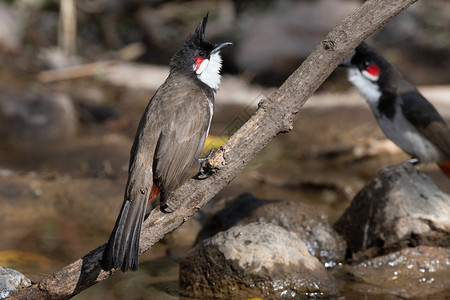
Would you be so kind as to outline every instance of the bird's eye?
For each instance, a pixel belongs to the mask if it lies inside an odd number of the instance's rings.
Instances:
[[[206,54],[205,51],[200,51],[199,54],[200,57],[205,57]]]
[[[360,71],[365,71],[370,64],[368,61],[360,61],[358,64],[358,69],[359,67]]]

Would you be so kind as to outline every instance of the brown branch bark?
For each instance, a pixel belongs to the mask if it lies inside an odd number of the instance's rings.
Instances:
[[[351,51],[362,41],[392,18],[418,0],[369,0],[353,12],[333,30],[326,37],[303,63],[272,96],[262,102],[256,112],[221,148],[211,159],[212,163],[217,169],[213,175],[204,180],[190,180],[178,189],[169,201],[172,207],[177,207],[176,211],[170,214],[163,213],[158,210],[153,210],[145,222],[143,228],[140,247],[141,253],[147,250],[167,234],[179,227],[242,171],[248,162],[276,136],[280,133],[289,131],[293,126],[293,119],[307,100],[316,90],[343,59],[350,55]],[[110,276],[115,272],[105,272],[100,269],[99,263],[104,244],[78,260],[28,288],[23,290],[11,299],[67,299]]]

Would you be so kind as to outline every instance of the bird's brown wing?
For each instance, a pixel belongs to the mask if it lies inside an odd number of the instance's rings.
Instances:
[[[429,124],[427,128],[420,128],[419,131],[429,140],[438,147],[441,151],[445,153],[450,160],[450,131],[449,127],[445,124],[438,122],[433,122]]]
[[[407,120],[426,138],[435,145],[450,158],[450,129],[448,126],[436,110],[419,92],[414,93],[412,92],[402,94],[401,99],[401,108]]]
[[[157,113],[161,106],[160,100],[164,98],[159,89],[150,102],[144,114],[141,119],[137,133],[130,154],[129,175],[124,197],[124,201],[113,230],[103,253],[101,265],[104,270],[110,270],[113,268],[121,268],[122,271],[132,270],[136,270],[138,266],[140,232],[146,209],[146,204],[151,193],[151,189],[153,184],[153,177],[152,166],[154,150],[160,134],[159,127],[164,119]]]
[[[182,101],[174,100],[170,106],[164,114],[168,119],[161,129],[161,133],[156,148],[153,164],[154,179],[155,183],[161,190],[162,203],[166,194],[173,191],[178,187],[191,166],[198,158],[201,153],[206,137],[210,122],[211,114],[207,96],[203,92],[195,91],[180,93],[176,96],[184,97]]]
[[[161,86],[150,101],[140,123],[130,154],[129,174],[122,208],[102,258],[102,269],[107,270],[120,267],[124,271],[137,269],[139,250],[139,236],[147,202],[153,190],[152,186],[156,184],[161,190],[161,199],[164,203],[166,193],[176,189],[192,164],[201,151],[205,140],[212,112],[208,104],[208,97],[213,101],[213,93],[209,94],[185,78],[169,76],[165,83]]]
[[[153,186],[153,158],[155,150],[160,134],[160,128],[165,118],[160,113],[162,104],[160,103],[159,90],[150,101],[141,119],[132,147],[130,153],[130,158],[127,183],[124,200],[134,200],[137,196],[147,193],[145,192]]]

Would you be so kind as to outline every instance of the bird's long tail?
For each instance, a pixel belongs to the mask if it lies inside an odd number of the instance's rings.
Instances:
[[[159,190],[154,184],[152,189],[145,195],[133,200],[125,200],[123,204],[113,230],[103,253],[101,264],[102,269],[107,271],[119,268],[124,272],[129,270],[136,271],[138,267],[139,249],[139,242],[141,229],[146,209],[146,205],[148,201],[152,201],[159,194]]]
[[[441,163],[437,163],[437,164],[442,171],[446,176],[450,178],[450,159],[449,161]]]

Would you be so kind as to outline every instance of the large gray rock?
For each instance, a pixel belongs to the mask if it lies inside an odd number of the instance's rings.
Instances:
[[[8,298],[8,297],[13,295],[17,293],[21,289],[27,287],[31,285],[31,281],[18,271],[8,268],[4,268],[0,266],[0,299]]]
[[[334,226],[337,231],[344,236],[354,259],[358,260],[364,257],[372,257],[411,246],[426,245],[446,247],[450,246],[450,196],[440,191],[431,179],[413,166],[405,164],[383,170],[359,192],[353,200],[350,206]]]
[[[310,255],[305,245],[298,236],[277,225],[262,223],[253,223],[242,226],[236,226],[203,241],[189,252],[180,264],[180,283],[181,295],[205,299],[209,298],[236,299],[253,297],[270,298],[294,298],[309,295],[327,295],[335,293],[335,284],[321,263],[314,257]]]
[[[236,198],[224,203],[225,207],[214,214],[207,220],[205,225],[199,234],[197,241],[210,237],[219,232],[226,230],[235,225],[241,225],[256,222],[262,222],[271,223],[282,227],[291,232],[297,234],[306,245],[310,253],[321,261],[326,267],[331,267],[345,259],[346,247],[345,241],[336,233],[328,222],[327,217],[312,207],[303,203],[288,201],[278,201],[259,199],[250,194],[241,194]]]

